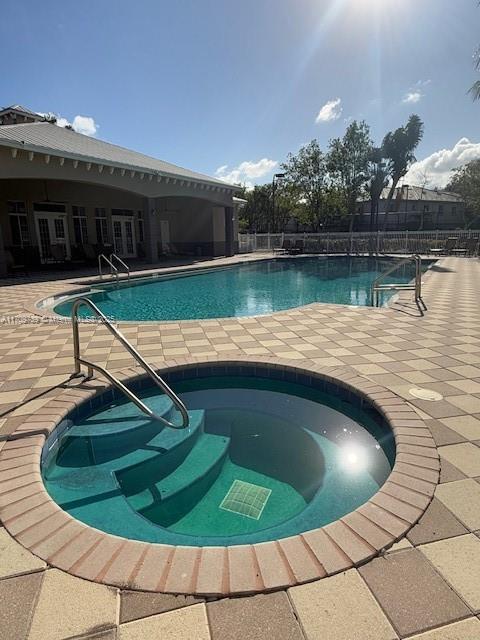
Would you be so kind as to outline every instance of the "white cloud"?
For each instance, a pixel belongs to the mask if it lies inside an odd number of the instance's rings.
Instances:
[[[403,97],[402,102],[406,104],[413,104],[417,103],[422,99],[423,95],[420,91],[410,91]]]
[[[94,118],[88,116],[76,115],[73,120],[72,125],[75,131],[81,134],[88,136],[93,136],[96,134],[98,127],[95,122]]]
[[[68,125],[72,126],[71,125],[71,123],[65,118],[61,117],[57,117],[57,121],[56,122],[57,126],[64,127],[65,127]]]
[[[99,128],[93,117],[78,115],[75,116],[72,122],[65,118],[53,113],[39,113],[39,115],[51,117],[55,117],[57,126],[62,127],[71,126],[78,133],[88,136],[94,136]]]
[[[409,89],[405,94],[402,100],[402,103],[407,104],[415,104],[419,102],[425,95],[423,91],[427,86],[431,84],[431,79],[425,80],[420,80],[416,82],[414,86]]]
[[[452,149],[442,149],[432,154],[426,158],[413,164],[405,177],[405,183],[414,185],[422,182],[425,174],[427,175],[429,184],[442,188],[445,187],[452,175],[453,170],[475,159],[480,159],[480,143],[471,142],[468,138],[461,138]]]
[[[328,101],[327,103],[322,106],[315,120],[316,123],[325,122],[329,122],[337,120],[341,116],[342,112],[341,99],[337,98]]]
[[[256,162],[248,161],[242,162],[236,167],[229,170],[228,165],[223,165],[216,170],[215,175],[220,179],[230,184],[235,183],[245,184],[249,188],[253,188],[256,179],[261,178],[273,171],[278,165],[278,161],[272,160],[267,158],[263,158]]]

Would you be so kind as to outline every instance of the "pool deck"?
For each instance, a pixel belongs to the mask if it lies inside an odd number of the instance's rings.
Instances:
[[[412,638],[427,640],[474,640],[480,637],[480,260],[448,257],[440,260],[425,280],[424,299],[428,308],[423,317],[405,295],[389,308],[379,309],[318,304],[255,318],[175,322],[152,324],[119,323],[122,331],[149,361],[158,363],[191,357],[270,357],[333,370],[343,367],[387,388],[408,401],[433,434],[441,462],[440,483],[423,517],[398,544],[363,566],[274,593],[209,601],[201,598],[129,591],[83,580],[53,568],[22,547],[0,525],[0,639],[118,638],[124,640],[149,638],[234,640],[238,639],[381,640]],[[79,285],[73,278],[20,283],[20,278],[0,288],[0,439],[1,450],[9,435],[65,390],[72,364],[71,326],[39,317],[36,324],[30,312],[39,299]],[[102,364],[114,369],[132,368],[133,362],[102,325],[82,325],[84,348]],[[408,392],[413,387],[427,388],[444,396],[438,401],[418,400]],[[233,260],[215,260],[215,264],[229,263]]]

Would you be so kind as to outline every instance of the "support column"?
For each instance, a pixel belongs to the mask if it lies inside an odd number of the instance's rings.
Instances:
[[[159,260],[158,248],[160,237],[160,229],[158,212],[155,209],[156,202],[154,198],[145,198],[143,210],[144,211],[145,231],[145,248],[146,258],[149,263],[156,264]]]
[[[227,257],[235,255],[235,249],[234,226],[234,207],[224,207],[225,215],[225,254]]]

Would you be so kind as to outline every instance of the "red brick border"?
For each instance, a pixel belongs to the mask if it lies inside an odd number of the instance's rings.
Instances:
[[[18,542],[51,565],[83,578],[124,588],[179,594],[214,596],[249,594],[284,588],[322,578],[366,562],[404,536],[423,514],[431,500],[438,481],[440,465],[436,446],[427,426],[405,400],[347,367],[335,368],[320,367],[310,360],[298,361],[266,357],[240,356],[230,360],[217,356],[206,358],[184,358],[156,364],[160,370],[193,368],[201,364],[227,366],[244,365],[289,369],[295,372],[325,379],[361,396],[381,413],[393,430],[397,451],[394,467],[387,481],[371,499],[351,513],[324,527],[276,541],[228,547],[193,547],[164,545],[129,540],[99,531],[76,520],[57,505],[46,492],[40,473],[41,452],[46,438],[72,409],[106,389],[105,384],[98,380],[72,385],[57,399],[53,400],[30,416],[10,437],[0,452],[0,517],[5,527]],[[140,376],[137,369],[124,369],[118,376],[125,380]]]

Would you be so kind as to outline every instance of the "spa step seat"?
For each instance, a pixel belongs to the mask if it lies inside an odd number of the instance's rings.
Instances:
[[[146,416],[136,407],[130,403],[123,402],[83,420],[81,425],[73,425],[67,434],[71,437],[89,437],[93,438],[100,437],[114,436],[118,438],[121,434],[130,432],[146,426],[154,424],[158,428],[158,424]],[[142,398],[146,405],[162,417],[170,419],[175,412],[173,404],[169,397],[165,395],[154,396]]]
[[[130,504],[137,510],[158,523],[154,513],[159,506],[162,511],[164,504],[176,498],[180,498],[184,503],[190,503],[192,499],[196,502],[206,493],[217,477],[228,451],[230,441],[228,437],[215,435],[207,433],[202,433],[195,446],[178,467],[171,473],[145,490],[129,497]]]
[[[124,491],[131,492],[128,488],[130,475],[136,485],[139,474],[138,470],[141,466],[142,482],[147,483],[152,483],[151,477],[156,479],[170,473],[172,469],[179,465],[193,447],[199,435],[203,433],[205,414],[204,410],[189,410],[189,426],[184,429],[174,429],[165,427],[158,431],[146,442],[135,443],[124,455],[112,460],[101,463],[102,467],[107,466],[116,473]],[[98,440],[93,443],[96,460],[104,458],[109,452],[103,450],[102,441]]]
[[[67,508],[72,515],[91,526],[112,534],[132,539],[153,540],[161,534],[157,526],[133,510],[119,488],[114,474],[104,471],[96,476],[95,489],[89,497],[83,489],[82,499],[66,501],[59,501],[60,506]],[[73,494],[69,493],[71,499]]]
[[[94,439],[78,437],[71,438],[67,436],[62,444],[62,454],[63,465],[67,468],[70,461],[72,466],[79,466],[74,476],[80,478],[84,476],[87,487],[95,476],[101,479],[101,472],[123,474],[128,475],[128,471],[140,465],[145,465],[143,474],[147,475],[147,471],[150,465],[155,473],[154,477],[158,478],[159,465],[165,468],[164,475],[166,475],[181,462],[193,446],[199,434],[203,432],[205,411],[201,410],[189,410],[190,424],[186,429],[176,430],[166,427],[159,431],[157,426],[153,435],[146,437],[144,433],[137,443],[139,433],[136,438],[131,433],[132,442],[122,441],[121,446],[108,435],[105,439],[99,438]],[[50,480],[50,471],[46,469],[46,477]],[[61,478],[55,477],[55,482],[61,482]],[[55,469],[56,477],[59,470]],[[124,455],[119,455],[119,451]]]

